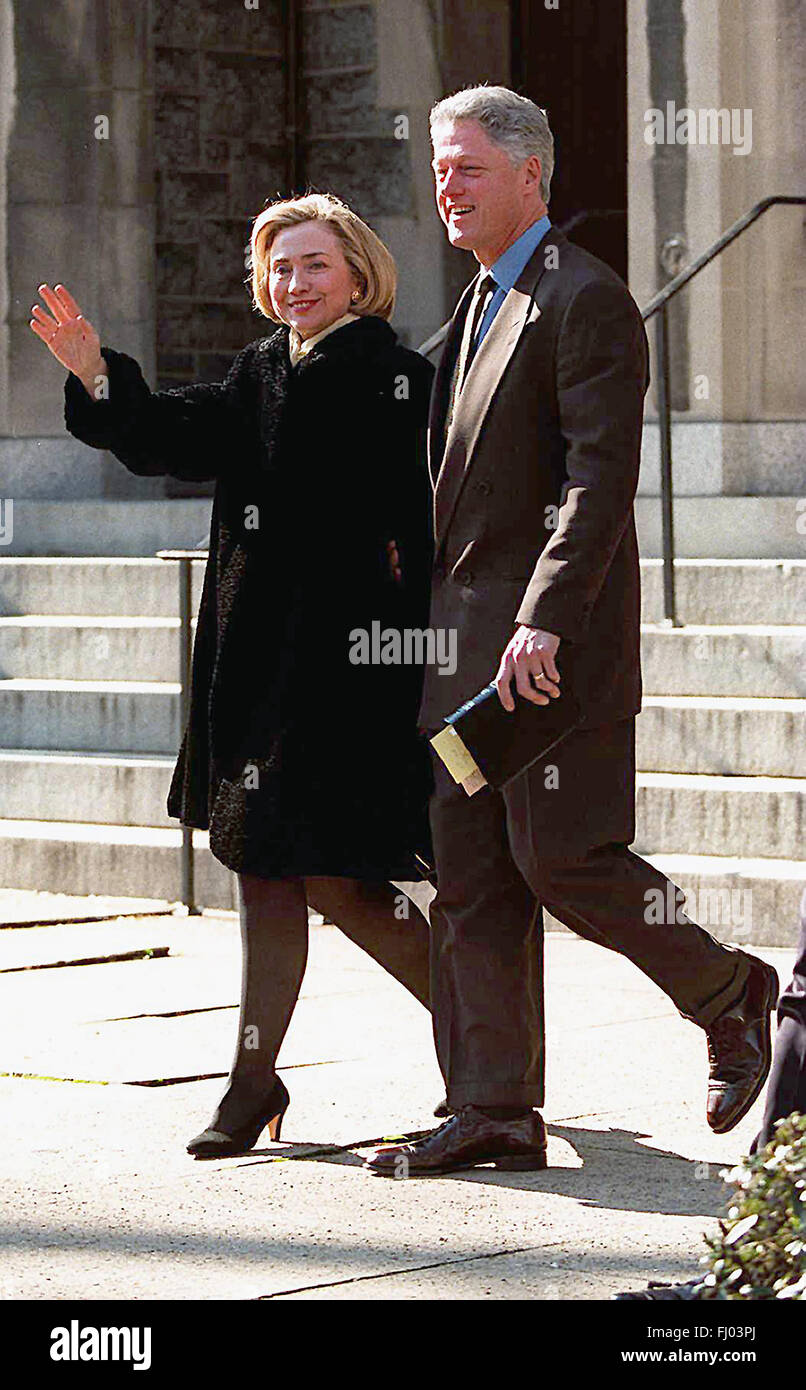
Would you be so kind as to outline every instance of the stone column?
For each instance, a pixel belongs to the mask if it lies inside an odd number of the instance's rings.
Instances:
[[[162,495],[161,481],[133,480],[115,461],[71,439],[63,428],[63,371],[27,326],[40,282],[65,283],[105,341],[137,357],[148,375],[154,369],[154,214],[148,7],[123,0],[54,0],[34,5],[28,0],[0,0],[0,59],[3,91],[0,130],[6,240],[0,346],[0,377],[7,385],[0,408],[0,468],[5,496],[50,498]]]
[[[244,258],[253,220],[269,199],[285,196],[283,138],[284,93],[282,16],[277,0],[261,0],[259,6],[198,0],[182,5],[173,0],[153,0],[153,25],[155,130],[154,159],[157,188],[157,366],[159,387],[223,379],[236,352],[245,344],[272,330],[273,325],[251,307]]]
[[[806,107],[801,76],[806,58],[806,13],[794,0],[772,0],[761,7],[752,0],[682,0],[675,6],[684,25],[681,59],[661,91],[656,80],[662,55],[652,58],[653,31],[646,21],[659,7],[653,0],[629,0],[629,84],[630,284],[639,303],[644,304],[658,288],[657,263],[662,240],[676,228],[662,222],[663,210],[676,195],[683,265],[694,259],[758,201],[770,194],[803,193],[806,188]],[[676,495],[792,495],[801,492],[806,441],[806,387],[796,343],[803,337],[806,308],[806,214],[802,208],[773,208],[683,291],[688,312],[676,322],[686,337],[677,343],[673,438]],[[660,96],[674,104],[681,127],[683,110],[690,112],[697,127],[695,137],[660,146],[645,143],[646,112],[661,105]],[[658,491],[657,430],[649,423],[640,490]],[[651,423],[656,400],[652,391],[646,412]]]
[[[16,99],[16,68],[14,42],[12,0],[0,0],[0,449],[3,438],[10,432],[9,389],[9,322],[10,290],[8,272],[8,222],[7,209],[8,181],[7,174],[8,150],[13,124]],[[7,491],[9,486],[3,473],[2,491]]]
[[[387,243],[398,264],[401,286],[394,323],[407,340],[418,341],[430,331],[424,323],[428,308],[413,291],[413,251],[419,237],[414,144],[421,159],[420,110],[431,88],[429,23],[420,0],[379,0],[373,4],[348,4],[330,0],[326,3],[304,3],[301,22],[300,91],[303,120],[303,164],[305,179],[318,191],[330,191],[343,198]],[[422,73],[427,88],[421,97],[417,90]]]
[[[442,95],[433,7],[422,0],[401,5],[399,0],[378,0],[378,98],[380,106],[394,118],[405,115],[411,196],[409,208],[404,215],[380,217],[377,229],[396,258],[399,276],[395,324],[409,345],[417,347],[436,330],[452,310],[446,290],[443,253],[446,236],[435,206],[428,114],[431,106]]]
[[[440,95],[445,96],[463,87],[484,81],[491,85],[510,85],[512,68],[510,46],[510,0],[439,0],[439,59],[443,89]],[[445,317],[450,316],[462,291],[478,271],[478,264],[471,253],[451,247],[442,228],[446,291]]]

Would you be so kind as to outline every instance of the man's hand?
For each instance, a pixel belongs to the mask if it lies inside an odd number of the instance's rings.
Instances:
[[[504,651],[495,680],[497,691],[503,707],[511,713],[516,707],[511,690],[511,682],[514,675],[517,692],[523,697],[537,704],[544,705],[559,695],[560,676],[555,663],[555,657],[561,640],[557,635],[524,625],[520,625]]]

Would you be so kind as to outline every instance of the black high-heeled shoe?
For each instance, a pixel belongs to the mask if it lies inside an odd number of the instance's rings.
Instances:
[[[254,1147],[264,1128],[268,1127],[271,1141],[280,1140],[282,1122],[290,1101],[290,1096],[282,1080],[278,1077],[274,1086],[256,1114],[234,1131],[228,1132],[220,1128],[209,1127],[187,1144],[187,1152],[198,1158],[213,1158],[230,1156],[247,1152]]]

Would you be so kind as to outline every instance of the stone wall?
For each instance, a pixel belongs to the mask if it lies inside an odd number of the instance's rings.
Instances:
[[[803,193],[806,186],[806,110],[801,75],[806,59],[806,13],[798,0],[769,0],[762,6],[751,0],[675,0],[683,22],[679,69],[671,71],[661,94],[683,109],[736,111],[747,152],[734,153],[733,140],[648,146],[644,138],[646,110],[657,104],[651,49],[656,47],[655,65],[668,60],[668,36],[650,23],[654,11],[665,8],[652,0],[629,0],[629,118],[630,282],[637,299],[644,304],[669,277],[660,270],[661,245],[670,237],[682,238],[682,265],[693,259],[760,199],[772,194]],[[671,329],[681,330],[685,341],[677,343],[674,395],[680,421],[776,422],[806,419],[806,391],[799,357],[791,345],[803,336],[806,307],[806,211],[801,207],[768,210],[761,221],[701,273],[684,295],[686,310],[674,307]],[[668,168],[677,169],[678,203],[671,205]],[[742,479],[733,477],[724,490],[743,491]],[[664,175],[653,183],[653,169]]]
[[[150,498],[184,491],[160,479],[134,479],[113,459],[65,436],[62,413],[63,372],[27,327],[39,282],[65,282],[106,342],[137,357],[150,384],[162,387],[221,378],[239,347],[268,330],[267,321],[251,308],[245,255],[253,219],[268,200],[289,193],[286,134],[285,9],[279,0],[261,0],[251,9],[239,0],[140,0],[0,0],[0,385],[0,462],[4,495],[19,498]],[[437,57],[435,9],[430,0],[307,3],[299,7],[299,174],[296,188],[330,189],[348,200],[390,245],[402,273],[395,324],[406,341],[417,344],[437,328],[447,309],[442,231],[433,206],[426,111],[442,90]],[[109,122],[101,139],[96,132],[101,117]]]
[[[374,224],[379,217],[408,216],[412,210],[412,175],[409,139],[394,134],[397,116],[409,117],[406,107],[383,108],[378,95],[378,6],[374,4],[309,4],[305,7],[302,18],[302,95],[305,137],[303,147],[305,179],[316,190],[333,192],[344,199],[367,221]],[[412,71],[409,98],[416,92],[416,74]]]
[[[284,124],[283,33],[279,0],[262,0],[257,10],[245,10],[242,5],[222,5],[220,0],[195,0],[190,6],[170,0],[153,0],[154,160],[157,197],[156,242],[156,336],[158,381],[161,387],[192,381],[221,379],[237,349],[266,329],[266,319],[252,311],[244,282],[247,274],[244,259],[252,219],[267,199],[281,193],[284,175]]]
[[[63,371],[27,326],[40,282],[65,282],[106,341],[137,355],[147,373],[153,374],[153,277],[154,237],[148,8],[117,0],[1,0],[0,51],[4,193],[2,199],[6,247],[0,266],[3,331],[0,349],[0,472],[5,497],[149,496],[161,490],[159,484],[131,480],[119,464],[65,437],[63,418]]]
[[[169,0],[153,0],[155,166],[157,190],[157,367],[160,386],[220,378],[240,345],[268,330],[266,319],[250,308],[244,258],[253,219],[268,200],[287,194],[284,124],[286,95],[283,16],[278,0],[262,0],[258,9],[248,10],[216,0],[198,0],[190,7]],[[376,4],[313,3],[303,6],[300,17],[299,79],[300,173],[298,192],[307,187],[335,192],[380,231],[379,221],[413,217],[414,201],[410,138],[399,138],[404,105],[384,106],[379,96],[378,8]],[[409,91],[417,92],[417,72],[409,65]]]

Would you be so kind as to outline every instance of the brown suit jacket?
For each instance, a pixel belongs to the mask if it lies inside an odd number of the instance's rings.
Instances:
[[[430,626],[457,630],[457,667],[454,674],[441,674],[439,665],[428,666],[419,717],[422,728],[434,730],[448,714],[494,678],[503,650],[520,622],[560,635],[560,659],[565,656],[588,726],[636,714],[641,704],[639,637],[640,581],[633,508],[639,469],[643,400],[649,382],[647,342],[640,313],[626,286],[610,268],[551,227],[505,299],[472,362],[449,420],[452,381],[475,280],[466,289],[454,314],[435,382],[429,421],[429,463],[434,491],[435,555]]]

